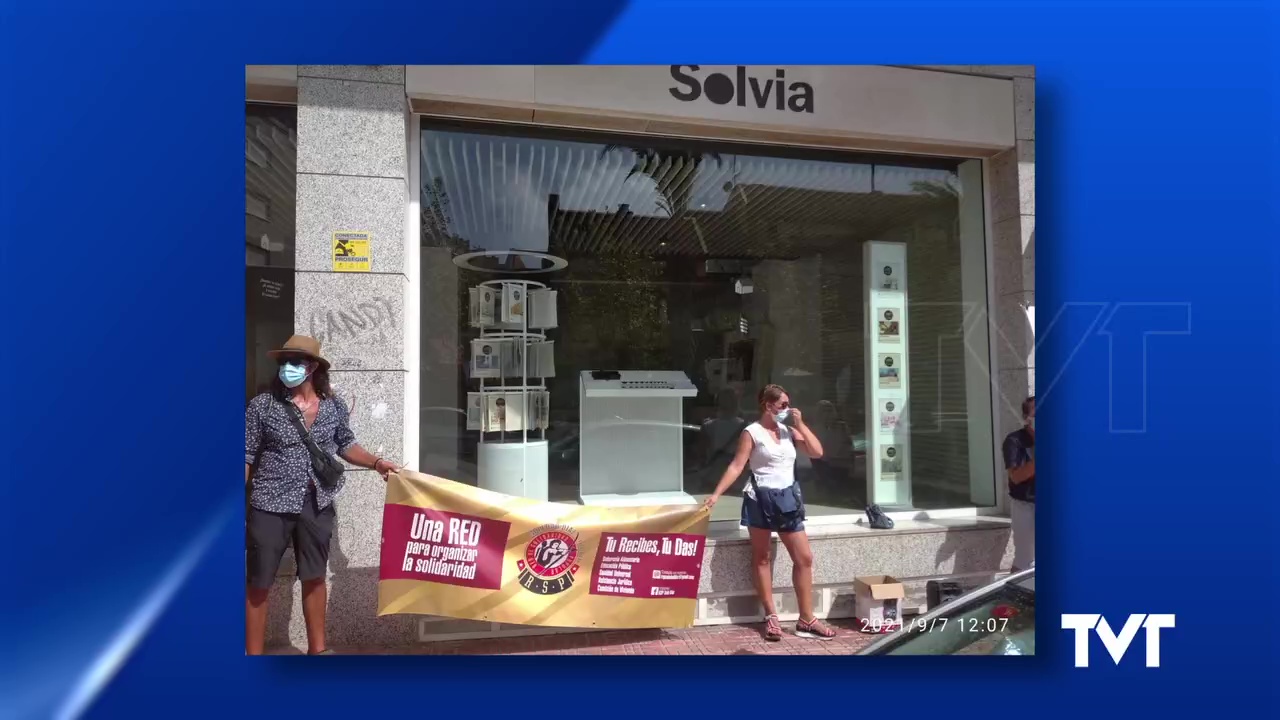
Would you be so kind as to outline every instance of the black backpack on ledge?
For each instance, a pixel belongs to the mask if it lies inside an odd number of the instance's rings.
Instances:
[[[893,520],[887,516],[877,504],[872,504],[866,507],[865,511],[870,527],[884,530],[893,529],[895,525]]]

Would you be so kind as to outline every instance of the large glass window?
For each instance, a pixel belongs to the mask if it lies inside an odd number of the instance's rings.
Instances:
[[[603,446],[635,473],[661,474],[697,500],[706,497],[724,471],[743,427],[758,418],[757,391],[769,382],[783,385],[827,450],[822,460],[799,459],[796,470],[811,516],[860,513],[878,491],[868,472],[896,470],[868,449],[899,441],[910,455],[910,492],[887,503],[926,509],[994,504],[992,457],[980,171],[957,160],[756,148],[747,146],[424,122],[421,143],[423,349],[421,470],[448,478],[503,490],[494,473],[511,472],[527,481],[542,474],[552,501],[577,502],[598,475],[616,473],[600,464]],[[554,376],[526,380],[527,367],[472,357],[497,346],[503,332],[530,328],[502,323],[502,280],[531,280],[555,292],[556,326],[531,330],[533,342],[551,341]],[[591,398],[585,371],[660,371],[656,384],[684,376],[693,386],[687,396],[642,407]],[[906,322],[880,327],[878,287],[868,287],[867,243],[887,243],[904,251]],[[899,386],[907,407],[884,419],[867,384],[881,381],[869,343],[899,330],[911,382]],[[548,426],[513,418],[520,394],[545,391]],[[501,424],[491,424],[492,398],[468,421],[468,409],[483,391],[504,385],[526,389],[506,394]],[[476,327],[477,287],[496,291],[496,327]],[[737,520],[742,481],[716,507],[714,520]],[[546,293],[528,297],[530,317],[545,312]],[[544,401],[535,398],[525,414],[537,416]],[[544,363],[531,349],[521,361]],[[637,446],[650,453],[635,464]]]
[[[296,107],[258,104],[246,104],[245,182],[246,260],[246,400],[267,389],[277,369],[265,355],[266,351],[281,346],[293,332],[296,198]]]

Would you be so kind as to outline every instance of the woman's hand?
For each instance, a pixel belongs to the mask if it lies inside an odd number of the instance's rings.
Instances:
[[[707,510],[711,510],[717,502],[718,498],[718,494],[712,494],[704,501],[703,505]]]
[[[823,457],[824,451],[821,442],[816,435],[804,422],[801,410],[792,407],[792,427],[794,431],[794,436],[806,455],[811,459],[817,460]]]

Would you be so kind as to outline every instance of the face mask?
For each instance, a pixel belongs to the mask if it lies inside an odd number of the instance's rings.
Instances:
[[[773,415],[776,422],[780,424],[784,423],[789,418],[790,414],[790,408],[779,411]]]
[[[287,363],[280,366],[278,375],[282,383],[288,388],[295,388],[302,384],[307,378],[307,370],[304,364]]]

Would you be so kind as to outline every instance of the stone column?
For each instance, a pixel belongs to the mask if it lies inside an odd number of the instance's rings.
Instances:
[[[405,415],[418,401],[408,402],[410,358],[417,358],[416,333],[407,327],[418,320],[410,289],[417,257],[405,217],[409,192],[408,123],[404,66],[302,66],[298,70],[297,227],[295,313],[295,332],[317,337],[332,365],[331,378],[337,394],[346,401],[358,442],[370,452],[395,462],[416,461],[417,418]],[[413,637],[410,617],[375,618],[384,482],[375,472],[348,468],[346,485],[336,502],[337,520],[329,564],[328,638],[333,647],[410,641]],[[306,647],[298,584],[287,562],[272,598],[270,641]],[[343,229],[371,232],[371,272],[334,272],[332,268],[332,234]]]
[[[999,439],[1022,425],[1020,407],[1021,400],[1035,392],[1035,362],[1034,333],[1026,311],[1035,305],[1035,88],[1034,70],[1024,66],[1007,66],[1014,89],[1016,146],[993,158],[990,165],[991,201],[994,261],[994,283],[996,332],[992,339],[997,349],[998,390],[996,428]],[[996,75],[998,66],[974,66],[974,71]]]

